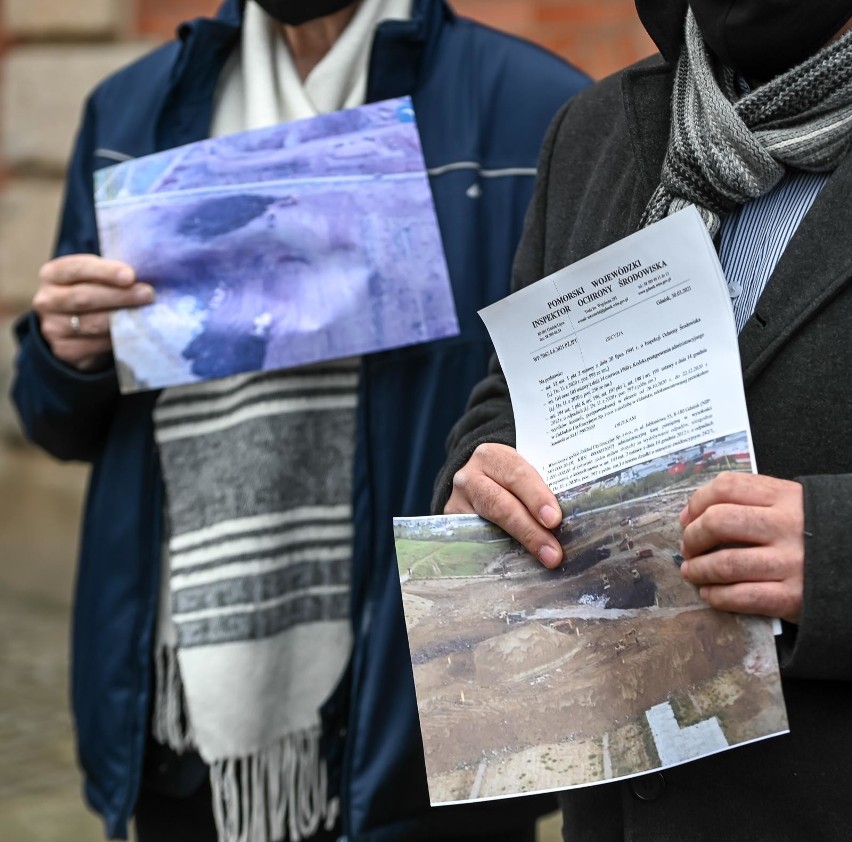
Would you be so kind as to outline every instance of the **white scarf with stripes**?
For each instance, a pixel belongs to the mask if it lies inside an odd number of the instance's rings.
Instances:
[[[319,707],[331,693],[345,668],[350,651],[349,592],[352,527],[350,499],[358,368],[354,360],[259,375],[247,375],[164,391],[155,408],[155,427],[165,483],[170,531],[160,637],[153,736],[176,749],[194,747],[210,767],[216,819],[222,842],[259,842],[284,838],[285,827],[292,841],[312,835],[324,819],[331,826],[337,815],[326,793],[326,774],[319,752]]]
[[[349,585],[352,533],[351,491],[359,360],[352,359],[284,371],[245,375],[163,391],[154,410],[155,432],[166,490],[168,534],[158,622],[154,738],[178,750],[194,748],[210,767],[215,816],[221,842],[268,842],[288,838],[297,842],[336,821],[337,803],[328,797],[318,710],[340,680],[350,655]],[[371,34],[381,19],[410,17],[411,0],[363,0],[345,32],[302,85],[278,29],[252,0],[246,4],[241,47],[222,74],[212,134],[255,128],[363,102]]]

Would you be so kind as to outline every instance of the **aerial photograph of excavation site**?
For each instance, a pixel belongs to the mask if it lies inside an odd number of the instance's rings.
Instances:
[[[432,804],[476,800],[586,785],[675,765],[788,730],[770,622],[715,611],[706,606],[680,575],[678,514],[692,491],[723,470],[752,470],[744,433],[716,440],[630,468],[559,496],[564,518],[556,533],[566,553],[561,567],[548,571],[498,528],[473,515],[395,519],[397,555]]]

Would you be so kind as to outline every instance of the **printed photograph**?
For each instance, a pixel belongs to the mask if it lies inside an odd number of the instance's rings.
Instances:
[[[788,730],[770,622],[711,610],[680,576],[680,527],[676,518],[691,492],[723,470],[753,470],[746,433],[710,441],[633,467],[559,496],[564,518],[556,532],[565,552],[561,567],[549,571],[504,532],[474,515],[395,519],[397,557],[432,804],[476,800],[588,785],[676,765]]]
[[[458,334],[458,325],[438,226],[411,101],[401,98],[259,130],[207,140],[104,169],[96,174],[96,207],[102,254],[134,265],[139,278],[156,288],[156,302],[147,307],[115,313],[111,327],[121,387],[126,392],[190,383],[251,371],[279,369],[410,345]]]

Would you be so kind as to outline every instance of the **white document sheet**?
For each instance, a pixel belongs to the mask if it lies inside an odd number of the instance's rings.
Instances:
[[[517,428],[517,446],[552,488],[564,516],[554,534],[564,551],[558,569],[547,569],[506,533],[472,514],[394,519],[397,558],[432,805],[586,786],[673,766],[788,730],[774,643],[768,620],[712,610],[683,578],[679,514],[693,492],[722,471],[755,471],[732,308],[720,264],[698,213],[690,208],[638,232],[482,311],[508,381]]]
[[[634,234],[480,311],[491,335],[510,389],[516,425],[518,451],[533,464],[555,493],[669,453],[735,433],[745,432],[752,452],[740,367],[736,330],[724,276],[710,238],[696,210],[691,207]]]

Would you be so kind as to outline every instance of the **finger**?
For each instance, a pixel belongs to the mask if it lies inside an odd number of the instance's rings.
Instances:
[[[802,595],[801,591],[784,583],[772,582],[753,583],[749,582],[730,585],[706,586],[702,587],[699,592],[700,597],[712,607],[717,609],[736,613],[778,617],[793,623],[798,623],[801,611]]]
[[[42,285],[51,284],[69,285],[84,282],[104,284],[127,288],[134,283],[135,277],[134,268],[123,262],[104,258],[90,254],[76,254],[57,258],[43,265],[39,275]]]
[[[781,491],[785,481],[763,475],[735,472],[722,472],[710,482],[696,490],[690,497],[686,507],[680,513],[681,525],[685,526],[694,520],[710,507],[722,503],[733,503],[748,506],[769,506],[773,504]]]
[[[37,313],[43,317],[52,313],[63,314],[67,316],[142,306],[152,303],[154,299],[154,289],[149,285],[137,282],[128,288],[116,288],[95,283],[81,282],[67,286],[55,285],[41,288],[34,298],[33,305]]]
[[[562,514],[556,497],[532,465],[513,448],[501,444],[485,443],[476,448],[471,462],[497,484],[511,492],[543,526],[553,530],[562,521]]]
[[[108,336],[110,332],[110,313],[105,311],[77,314],[77,328],[76,331],[70,315],[51,313],[41,319],[41,330],[44,337],[50,342],[64,339],[79,338],[95,338]]]
[[[477,514],[476,509],[468,496],[466,488],[464,493],[454,490],[451,494],[444,507],[443,514]]]
[[[723,544],[769,544],[778,533],[776,522],[778,518],[771,509],[745,505],[723,504],[715,504],[686,526],[682,538],[683,556],[688,559],[705,553]]]
[[[541,525],[522,502],[508,490],[480,472],[473,482],[467,478],[463,470],[456,474],[454,481],[454,491],[443,510],[448,514],[474,513],[496,524],[513,537],[530,553],[541,561],[546,567],[553,568],[558,566],[562,559],[562,549],[553,534]]]
[[[746,548],[727,548],[693,558],[681,564],[681,572],[686,580],[697,586],[740,583],[745,582],[777,582],[785,580],[796,572],[789,562],[776,553],[763,547],[748,547]]]

